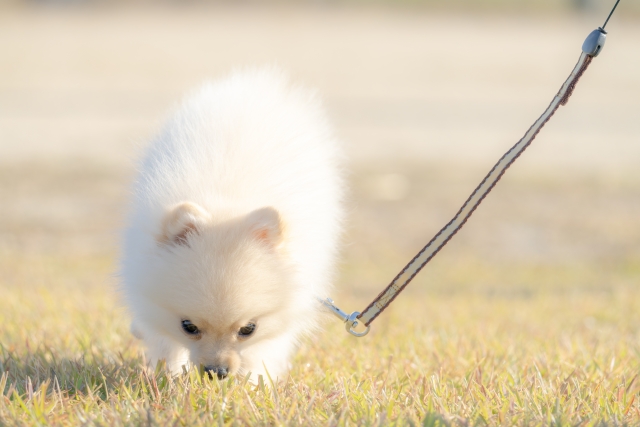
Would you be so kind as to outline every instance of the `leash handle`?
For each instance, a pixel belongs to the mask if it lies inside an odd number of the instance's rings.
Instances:
[[[542,115],[534,123],[525,134],[494,166],[456,214],[404,268],[378,296],[361,312],[354,312],[350,315],[338,308],[330,298],[319,301],[344,322],[347,331],[357,337],[362,337],[369,332],[371,323],[379,316],[422,269],[449,241],[465,224],[484,199],[491,191],[507,170],[529,146],[543,127],[551,118],[559,107],[567,104],[579,80],[590,64],[593,58],[599,55],[606,41],[606,33],[604,29],[620,0],[617,0],[604,25],[591,32],[584,41],[579,59],[571,73]],[[361,330],[356,330],[359,325]]]

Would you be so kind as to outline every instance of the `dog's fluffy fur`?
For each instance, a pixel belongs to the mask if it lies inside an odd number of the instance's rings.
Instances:
[[[266,370],[272,378],[281,377],[289,370],[289,359],[303,333],[316,329],[321,308],[315,297],[328,295],[342,216],[342,185],[339,149],[317,98],[309,91],[289,84],[280,71],[270,68],[238,71],[222,81],[206,85],[185,100],[147,150],[134,190],[132,212],[124,240],[121,272],[124,296],[133,316],[132,332],[146,342],[148,361],[153,364],[164,359],[171,372],[178,373],[192,365],[227,369],[229,373],[252,374],[253,381]],[[250,337],[238,336],[239,329],[250,322],[258,326]],[[182,329],[186,319],[199,328],[199,333],[191,336]]]

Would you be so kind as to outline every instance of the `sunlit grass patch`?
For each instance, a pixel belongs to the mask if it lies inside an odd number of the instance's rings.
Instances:
[[[117,221],[108,209],[97,224],[93,217],[75,216],[76,224],[92,247],[66,244],[70,229],[11,228],[22,220],[17,214],[0,223],[0,232],[15,236],[0,248],[0,425],[423,425],[427,426],[506,425],[640,425],[640,302],[636,184],[611,187],[573,181],[560,189],[525,180],[503,186],[470,223],[373,325],[371,333],[361,340],[348,335],[338,321],[329,317],[326,331],[306,339],[294,358],[289,376],[278,381],[264,377],[258,385],[236,376],[220,381],[201,377],[196,370],[174,377],[146,369],[141,344],[129,334],[129,317],[117,299],[116,254],[112,242],[99,234],[117,229]],[[361,310],[457,208],[459,199],[467,195],[467,186],[446,181],[450,175],[429,176],[406,170],[408,188],[403,200],[382,200],[370,196],[357,180],[367,178],[363,172],[354,178],[354,204],[338,289],[332,296],[344,311]],[[540,226],[517,242],[508,239],[536,222]],[[89,183],[84,183],[74,203],[84,203]],[[119,206],[117,195],[103,207]],[[40,247],[41,236],[56,235]]]
[[[401,298],[376,322],[370,335],[360,340],[347,335],[341,325],[331,322],[326,333],[306,341],[295,358],[290,376],[271,387],[269,377],[256,386],[239,377],[220,382],[200,377],[196,371],[170,379],[162,370],[147,372],[139,345],[127,332],[127,320],[109,283],[104,280],[112,269],[111,258],[90,257],[83,259],[52,256],[35,259],[4,258],[1,312],[0,381],[0,419],[6,424],[77,425],[83,423],[109,425],[218,425],[365,425],[408,424],[421,425],[511,424],[597,425],[598,421],[637,423],[640,419],[640,345],[640,290],[623,282],[612,283],[607,293],[576,286],[574,292],[557,292],[547,289],[522,294],[476,291],[444,293],[437,289],[415,289]],[[360,307],[367,300],[343,294],[338,296],[343,307]],[[570,281],[572,272],[558,268],[557,272]]]

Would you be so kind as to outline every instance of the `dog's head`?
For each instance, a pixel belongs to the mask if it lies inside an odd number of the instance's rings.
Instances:
[[[149,299],[151,322],[165,334],[189,349],[191,362],[197,366],[203,366],[206,372],[221,379],[236,372],[260,371],[264,360],[273,349],[273,343],[281,342],[280,352],[287,357],[292,343],[281,341],[283,335],[290,336],[295,326],[296,296],[292,269],[286,252],[284,224],[279,214],[274,208],[264,208],[220,222],[214,220],[202,207],[186,202],[173,207],[166,215],[157,238],[157,263],[152,280],[147,281],[147,295]]]

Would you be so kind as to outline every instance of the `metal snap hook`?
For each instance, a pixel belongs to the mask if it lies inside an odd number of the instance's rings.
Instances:
[[[334,302],[331,298],[322,299],[318,298],[319,302],[337,317],[345,323],[345,329],[351,334],[357,337],[362,337],[368,334],[371,326],[366,326],[366,329],[360,332],[355,329],[360,323],[360,321],[357,317],[361,312],[354,312],[349,315],[336,306]]]

